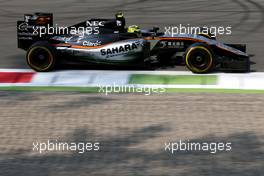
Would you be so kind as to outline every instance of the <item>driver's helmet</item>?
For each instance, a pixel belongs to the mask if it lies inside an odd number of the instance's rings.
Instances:
[[[116,19],[120,19],[124,18],[124,14],[121,12],[117,12],[115,15]]]
[[[132,25],[128,27],[127,32],[130,33],[140,33],[140,29],[139,26],[135,25]]]
[[[121,12],[119,12],[115,14],[116,19],[117,23],[117,26],[123,26],[124,28],[125,24],[125,18],[123,13]]]

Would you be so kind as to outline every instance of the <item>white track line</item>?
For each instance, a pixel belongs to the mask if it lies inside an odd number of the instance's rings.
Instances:
[[[44,73],[35,73],[31,82],[32,83],[1,83],[0,86],[63,86],[84,87],[88,87],[107,86],[114,85],[118,86],[129,85],[129,79],[132,74],[162,75],[197,75],[201,76],[212,75],[216,75],[218,79],[216,85],[154,85],[138,84],[133,86],[140,87],[145,86],[150,87],[173,88],[208,88],[215,89],[213,88],[222,89],[245,89],[264,90],[264,72],[255,72],[243,74],[223,73],[218,73],[206,74],[200,75],[185,71],[116,71],[112,70],[108,71],[100,70],[67,70],[65,71],[60,71]],[[26,69],[0,69],[0,72],[33,72],[32,70]]]

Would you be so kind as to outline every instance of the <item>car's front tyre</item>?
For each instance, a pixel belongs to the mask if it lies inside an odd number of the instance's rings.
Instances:
[[[197,43],[190,46],[186,51],[184,57],[185,63],[188,69],[194,73],[207,73],[213,70],[215,64],[214,61],[214,55],[210,47],[205,44],[201,43]]]

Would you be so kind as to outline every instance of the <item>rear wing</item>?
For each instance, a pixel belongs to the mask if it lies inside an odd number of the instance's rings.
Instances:
[[[33,14],[25,14],[24,16],[24,20],[22,21],[17,21],[17,38],[18,48],[20,48],[26,50],[34,43],[40,40],[43,40],[49,36],[44,36],[40,37],[36,29],[42,27],[54,26],[53,25],[53,14],[51,13],[35,13]]]

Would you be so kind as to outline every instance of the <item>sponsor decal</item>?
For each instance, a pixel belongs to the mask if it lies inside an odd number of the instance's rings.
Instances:
[[[88,34],[92,34],[96,35],[100,33],[99,28],[104,26],[105,22],[106,21],[98,21],[94,20],[96,21],[86,21],[86,27],[87,25],[86,29],[89,28],[90,28],[90,30],[94,31],[91,33],[88,32]]]
[[[105,21],[86,21],[86,25],[89,26],[98,27],[102,26],[100,27],[104,26]]]
[[[100,46],[102,42],[98,40],[94,42],[88,41],[83,41],[83,46]]]
[[[28,23],[24,22],[24,23],[19,24],[18,29],[21,31],[28,31]]]
[[[31,37],[18,37],[18,40],[33,40],[33,38]]]
[[[139,45],[139,43],[137,42],[133,42],[135,43],[127,44],[111,48],[101,49],[100,51],[102,56],[112,57],[113,56],[120,55],[126,53],[127,53],[136,49],[138,49]]]
[[[55,36],[50,39],[52,39],[60,41],[65,41],[63,42],[68,43],[75,37],[70,36],[72,37],[57,36]]]
[[[161,48],[184,48],[184,42],[180,42],[170,41],[161,41]]]

